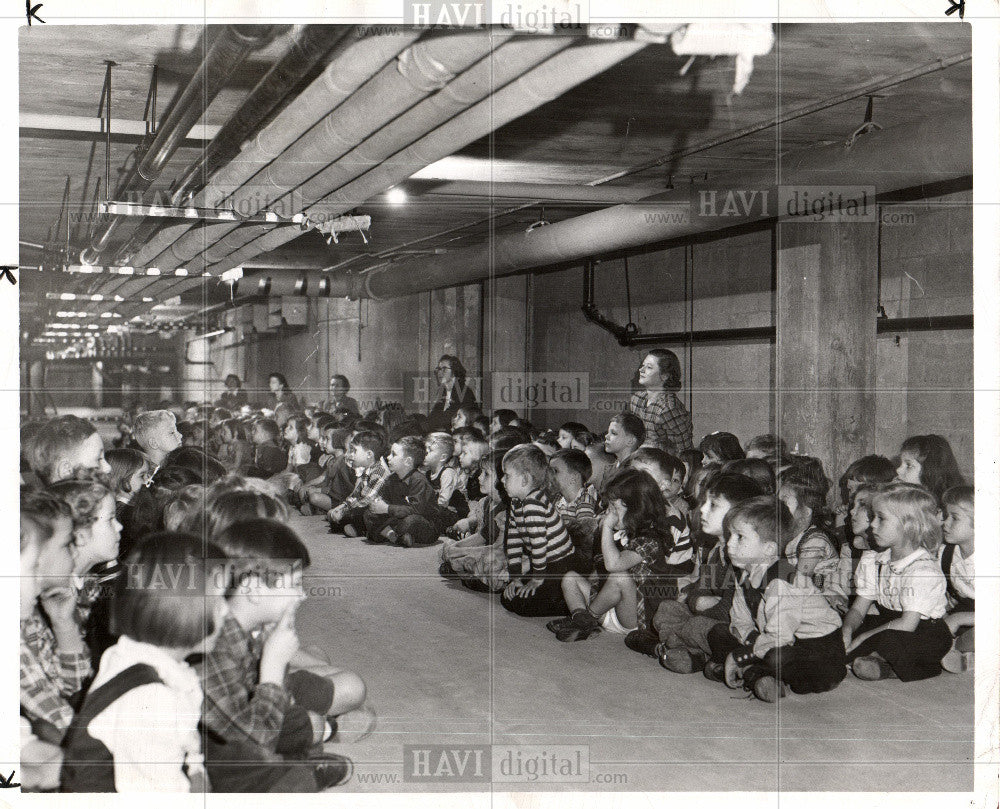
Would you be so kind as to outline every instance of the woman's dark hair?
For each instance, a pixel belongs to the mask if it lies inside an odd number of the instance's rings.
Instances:
[[[625,467],[605,483],[602,498],[607,504],[616,499],[621,499],[625,506],[624,528],[631,539],[649,533],[657,533],[671,536],[663,496],[656,482],[647,472]]]
[[[176,532],[159,532],[146,537],[124,561],[125,573],[117,578],[111,603],[110,623],[113,634],[127,636],[133,640],[161,647],[177,649],[192,647],[216,631],[216,606],[223,593],[216,585],[215,572],[209,565],[224,558],[223,550],[192,535]],[[174,571],[174,576],[164,575],[163,570]]]
[[[229,374],[225,377],[224,384],[228,386],[230,382],[234,382],[238,388],[242,386],[242,381],[238,375],[234,374]]]
[[[865,485],[879,485],[891,482],[896,477],[896,467],[891,460],[883,456],[872,454],[863,457],[850,464],[839,480],[839,489],[842,503],[847,504],[849,499],[848,481],[853,480]]]
[[[746,457],[737,437],[731,433],[716,431],[704,437],[698,447],[706,457],[710,453],[717,457],[722,464],[735,460],[740,460]]]
[[[776,490],[776,479],[771,465],[765,460],[761,458],[745,458],[725,463],[722,468],[722,473],[734,473],[744,475],[757,481],[767,495],[773,495]]]
[[[912,436],[906,439],[900,449],[900,453],[909,452],[913,454],[921,465],[920,482],[939,500],[944,491],[954,486],[963,485],[966,481],[960,471],[949,442],[942,436],[934,434]]]
[[[467,372],[464,366],[457,356],[445,354],[441,356],[438,363],[444,362],[448,364],[456,380],[456,385],[461,388],[464,388],[467,377]]]
[[[680,363],[676,354],[672,350],[656,348],[645,353],[644,357],[650,356],[656,359],[661,373],[664,377],[664,391],[678,391],[682,386],[682,375]]]
[[[331,382],[336,381],[334,380],[341,382],[345,386],[346,392],[350,392],[350,383],[347,377],[341,374],[336,374],[331,377]]]
[[[290,388],[286,379],[284,375],[280,373],[276,372],[271,372],[268,377],[268,380],[273,379],[277,379],[281,385],[282,391],[289,391]]]

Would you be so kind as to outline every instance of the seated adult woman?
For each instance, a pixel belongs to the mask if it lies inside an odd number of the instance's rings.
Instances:
[[[641,390],[632,395],[628,409],[641,419],[646,429],[645,445],[657,447],[673,454],[693,448],[693,428],[690,415],[675,393],[681,388],[682,378],[679,359],[672,351],[665,349],[654,349],[647,353],[639,369],[639,385]]]
[[[234,374],[230,374],[226,376],[224,383],[226,391],[222,393],[215,403],[216,407],[224,408],[235,414],[239,411],[242,406],[248,404],[249,400],[247,392],[242,386],[242,381],[238,375]]]
[[[453,417],[460,407],[479,409],[479,405],[471,388],[467,386],[467,372],[458,357],[451,355],[443,355],[438,362],[435,372],[439,388],[438,396],[428,416],[428,428],[433,431],[450,431]]]
[[[355,414],[360,415],[359,405],[356,399],[348,395],[350,388],[350,383],[346,376],[339,374],[331,376],[329,387],[329,398],[319,403],[318,407],[322,412],[333,413],[340,408]]]
[[[271,410],[275,410],[278,404],[284,403],[290,408],[292,412],[298,412],[301,408],[298,398],[291,390],[285,377],[281,373],[273,372],[269,376],[268,382],[270,391],[267,401],[266,407]]]

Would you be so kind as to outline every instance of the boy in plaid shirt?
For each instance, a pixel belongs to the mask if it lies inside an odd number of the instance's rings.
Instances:
[[[309,563],[308,551],[290,528],[274,520],[258,519],[233,524],[214,539],[233,562],[224,623],[214,647],[196,666],[206,695],[203,722],[208,732],[205,753],[207,770],[215,791],[276,791],[278,781],[286,791],[312,791],[345,782],[351,776],[351,763],[342,757],[319,753],[317,747],[336,733],[335,716],[360,707],[365,699],[365,684],[352,672],[327,668],[322,675],[308,670],[288,670],[297,657],[301,659],[293,614],[304,598],[302,571]]]
[[[359,536],[365,531],[364,520],[364,513],[380,495],[383,488],[391,474],[384,457],[386,451],[385,440],[375,431],[360,431],[353,437],[348,455],[351,464],[355,470],[362,470],[354,489],[345,501],[328,512],[331,533],[342,532],[350,536]]]

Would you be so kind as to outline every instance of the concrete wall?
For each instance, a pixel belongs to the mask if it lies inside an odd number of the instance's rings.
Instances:
[[[678,331],[692,322],[696,330],[774,323],[770,233],[759,232],[694,246],[687,277],[693,277],[693,305],[684,307],[685,249],[655,250],[629,259],[632,318],[642,331]],[[937,432],[949,438],[963,471],[970,475],[973,467],[972,331],[931,331],[897,336],[883,333],[877,340],[876,442],[870,450],[893,456],[907,435]],[[882,238],[882,301],[889,317],[972,313],[971,193],[961,193],[913,204],[886,206]],[[560,371],[589,376],[591,398],[587,406],[532,410],[533,423],[554,427],[564,420],[580,420],[595,430],[604,430],[611,412],[627,401],[630,378],[646,349],[628,349],[581,315],[583,269],[535,275],[531,300],[533,342],[529,354],[534,376]],[[666,345],[680,356],[685,375],[684,402],[690,402],[696,440],[712,430],[727,429],[744,440],[774,428],[774,353],[772,343],[696,345],[689,353],[683,345]],[[602,313],[620,323],[627,322],[623,261],[599,264],[594,292]]]

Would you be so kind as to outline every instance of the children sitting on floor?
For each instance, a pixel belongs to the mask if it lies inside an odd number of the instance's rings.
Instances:
[[[698,579],[685,593],[684,601],[665,600],[661,602],[653,619],[653,624],[660,641],[654,650],[664,668],[677,673],[688,673],[704,670],[711,650],[708,641],[708,632],[718,623],[727,624],[734,591],[735,575],[725,556],[724,518],[733,507],[744,501],[762,494],[759,484],[746,476],[728,473],[721,473],[708,480],[701,509],[701,529],[697,550]]]
[[[896,677],[906,683],[940,675],[942,659],[952,646],[952,636],[944,619],[947,607],[945,578],[935,555],[942,535],[937,500],[923,487],[897,482],[874,496],[872,503],[872,535],[878,550],[863,554],[856,572],[856,596],[843,622],[843,636],[854,675],[867,681]],[[877,607],[878,615],[868,615],[873,603]]]
[[[405,547],[430,544],[437,540],[436,528],[432,523],[436,493],[427,478],[420,470],[426,454],[426,449],[422,440],[413,436],[405,436],[392,444],[386,464],[391,473],[380,495],[372,501],[363,518],[368,540],[372,542],[387,542]]]
[[[358,709],[365,700],[365,684],[352,671],[329,671],[325,677],[294,664],[300,649],[293,616],[305,597],[302,582],[303,571],[309,564],[309,552],[291,529],[275,520],[257,519],[235,523],[214,536],[214,541],[233,562],[226,575],[226,598],[219,636],[211,649],[196,666],[205,694],[204,725],[208,732],[204,758],[215,792],[316,791],[346,782],[352,774],[351,761],[341,756],[322,753],[322,744],[337,732],[337,716]]]
[[[510,582],[502,593],[501,603],[504,608],[521,616],[540,617],[564,615],[565,607],[561,587],[562,576],[577,565],[574,547],[558,513],[545,492],[548,473],[548,464],[544,453],[533,444],[521,444],[508,451],[502,461],[504,487],[512,502],[505,545]]]
[[[353,491],[342,503],[331,509],[328,513],[331,534],[342,532],[349,536],[355,537],[364,533],[364,514],[370,505],[380,494],[391,473],[385,461],[385,440],[379,432],[365,430],[356,434],[351,441],[349,456],[352,467],[360,473]]]
[[[763,701],[772,703],[785,694],[785,684],[796,694],[821,693],[833,689],[846,675],[844,645],[840,618],[810,579],[798,575],[794,567],[782,557],[780,549],[791,530],[791,515],[781,501],[764,495],[734,506],[725,517],[728,556],[739,573],[732,602],[729,625],[718,624],[707,634],[712,657],[704,672],[709,679],[722,680],[731,688],[742,687]]]
[[[946,579],[948,603],[948,612],[944,620],[954,639],[951,650],[942,658],[942,667],[947,671],[955,673],[972,669],[974,664],[975,583],[974,560],[974,491],[972,486],[962,485],[945,490],[942,501],[944,511],[943,532],[943,544],[940,549],[939,560]]]
[[[184,534],[158,533],[146,537],[126,560],[130,575],[118,579],[112,599],[112,630],[121,637],[101,658],[100,669],[67,736],[62,774],[63,792],[205,792],[209,788],[204,772],[200,733],[197,728],[203,706],[203,693],[197,674],[184,660],[189,654],[204,654],[212,645],[221,626],[224,604],[207,559],[221,560],[223,551],[197,538]],[[180,577],[164,575],[168,571],[184,571]]]

